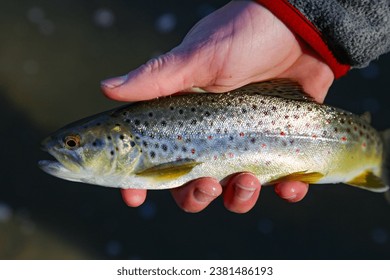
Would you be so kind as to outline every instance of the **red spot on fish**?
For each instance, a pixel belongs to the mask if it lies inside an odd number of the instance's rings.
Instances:
[[[273,121],[271,123],[272,125],[276,125],[274,124],[277,122]]]
[[[207,137],[209,139],[207,140],[212,140],[213,138],[211,135]]]
[[[300,149],[296,149],[295,151],[296,153],[300,153]]]
[[[191,153],[194,154],[195,154],[196,150],[195,152],[195,149],[191,149]]]
[[[362,145],[363,148],[366,148],[367,146],[366,142],[363,142]]]
[[[318,135],[314,134],[313,133],[312,138],[316,139],[318,137],[316,136]]]
[[[234,156],[234,154],[232,153],[230,153],[228,154],[230,158],[233,158]]]
[[[265,148],[267,145],[263,143],[261,146],[263,148]]]
[[[242,132],[238,135],[241,137],[245,136],[244,135],[244,133]]]
[[[344,136],[340,139],[343,141],[347,141],[347,137]]]
[[[178,135],[177,138],[178,140],[182,140],[182,136]]]
[[[217,160],[218,158],[215,154],[214,156],[214,160]]]
[[[282,136],[285,136],[286,135],[285,132],[281,131],[283,132],[280,132],[281,137]]]

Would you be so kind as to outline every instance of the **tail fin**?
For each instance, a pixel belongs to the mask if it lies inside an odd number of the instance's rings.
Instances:
[[[382,174],[381,178],[382,180],[386,185],[388,188],[390,185],[390,129],[386,129],[388,130],[383,131],[380,133],[384,147],[383,153]],[[390,190],[387,190],[386,197],[389,201],[390,203]]]

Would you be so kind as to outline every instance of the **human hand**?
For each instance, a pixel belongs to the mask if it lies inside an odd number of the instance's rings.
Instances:
[[[155,58],[124,76],[112,78],[102,82],[102,89],[109,98],[122,101],[136,101],[156,98],[197,87],[213,92],[222,92],[229,91],[249,83],[275,78],[291,78],[300,83],[308,94],[314,97],[318,102],[322,102],[334,78],[332,71],[311,49],[297,38],[283,23],[264,7],[251,1],[233,1],[206,17],[196,24],[186,36],[181,44],[162,56]],[[199,212],[209,205],[215,198],[222,194],[225,207],[231,211],[241,213],[249,211],[255,204],[259,196],[261,187],[256,177],[248,173],[232,174],[221,182],[211,178],[199,178],[171,191],[176,203],[184,210],[190,212]],[[275,185],[275,191],[282,198],[292,202],[300,201],[307,193],[308,185],[301,182],[284,182]],[[146,190],[122,189],[123,198],[127,205],[135,207],[141,205],[146,197]]]

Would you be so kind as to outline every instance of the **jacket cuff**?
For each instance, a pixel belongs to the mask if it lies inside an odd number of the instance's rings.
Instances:
[[[320,55],[332,70],[336,79],[346,74],[349,70],[350,66],[339,62],[335,57],[323,39],[321,34],[317,28],[297,9],[286,0],[255,0],[269,10],[285,24],[287,25],[290,30],[299,36]]]

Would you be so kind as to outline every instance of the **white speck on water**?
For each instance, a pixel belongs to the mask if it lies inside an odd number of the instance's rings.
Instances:
[[[177,22],[176,16],[174,14],[170,13],[166,13],[161,15],[156,19],[155,26],[156,30],[162,33],[168,33],[172,31],[173,31],[176,26]]]
[[[7,204],[3,202],[0,202],[0,223],[4,223],[8,221],[12,218],[13,211],[11,207]]]
[[[362,78],[370,79],[374,79],[379,77],[380,73],[380,69],[377,63],[371,62],[367,67],[360,69],[360,74],[364,77]]]
[[[103,28],[107,28],[111,27],[114,23],[115,21],[115,17],[114,13],[110,10],[106,8],[103,8],[96,10],[94,14],[94,21],[96,25]]]
[[[106,252],[109,256],[114,257],[118,256],[122,251],[122,246],[120,242],[116,240],[111,240],[107,242],[106,247]]]
[[[259,232],[265,235],[268,235],[272,233],[274,229],[274,225],[272,221],[266,218],[262,218],[264,219],[260,219],[258,223],[257,228]]]
[[[42,8],[38,7],[34,7],[27,11],[27,18],[38,27],[39,32],[44,35],[50,35],[55,31],[55,27],[54,23],[50,20],[46,18],[45,14]]]
[[[51,20],[45,19],[39,23],[39,28],[40,32],[44,35],[51,35],[55,30],[55,26],[53,22]]]
[[[379,228],[374,228],[371,232],[371,237],[374,242],[375,243],[380,244],[384,244],[388,242],[389,237],[388,233],[385,229],[381,228],[377,227]]]
[[[34,75],[38,73],[39,71],[39,66],[38,62],[32,59],[31,59],[24,62],[22,67],[24,72],[29,75]]]
[[[45,17],[44,12],[40,7],[34,7],[30,9],[29,9],[27,13],[27,18],[32,22],[37,24],[44,20]]]
[[[151,201],[147,201],[141,205],[138,210],[139,210],[139,213],[140,217],[146,220],[147,220],[151,219],[155,217],[157,212],[157,208],[155,204]]]

